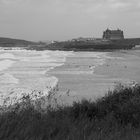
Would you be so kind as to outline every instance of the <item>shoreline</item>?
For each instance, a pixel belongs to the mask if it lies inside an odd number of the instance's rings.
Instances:
[[[116,84],[118,83],[122,83],[127,85],[131,84],[135,81],[140,82],[140,78],[138,76],[140,73],[140,50],[121,50],[123,51],[105,52],[75,52],[64,54],[62,53],[64,55],[66,60],[63,65],[58,65],[53,68],[54,69],[50,68],[50,70],[45,74],[49,78],[53,77],[59,80],[54,84],[52,89],[50,90],[55,90],[56,87],[60,90],[56,92],[59,94],[55,96],[60,97],[59,101],[65,104],[72,104],[74,100],[75,101],[78,101],[83,99],[84,98],[88,99],[95,100],[105,95],[108,91],[109,90],[113,90]],[[45,98],[45,97],[49,95],[44,93],[44,96],[39,96]],[[56,57],[58,57],[59,59],[61,53]],[[49,86],[47,90],[49,93]]]
[[[63,66],[57,67],[52,71],[50,73],[59,79],[58,83],[59,93],[57,94],[61,94],[61,98],[62,98],[64,103],[69,104],[70,104],[74,101],[80,100],[84,98],[88,99],[95,100],[105,95],[105,92],[106,94],[108,90],[113,90],[117,84],[121,83],[126,85],[130,85],[134,83],[135,81],[139,83],[140,79],[137,75],[139,73],[140,75],[140,70],[134,71],[133,72],[134,67],[138,67],[136,68],[138,69],[140,63],[140,59],[135,53],[135,51],[118,51],[114,52],[109,52],[107,53],[107,57],[104,64],[96,66],[94,69],[94,72],[90,73],[84,73],[78,74],[73,70],[76,69],[77,71],[79,66],[80,68],[80,64],[81,58],[77,56],[69,57],[66,58],[66,61]],[[86,56],[82,61],[83,65],[87,67],[88,67],[91,62],[88,62],[93,60],[95,59],[91,58],[86,60]],[[69,91],[69,97],[65,94]],[[77,66],[77,70],[75,67],[73,66]],[[71,70],[72,71],[67,71],[67,70]],[[136,62],[135,64],[132,62]]]
[[[108,59],[106,60],[106,64],[104,64],[101,66],[95,68],[95,73],[101,75],[107,75],[108,77],[112,77],[116,78],[125,79],[129,81],[135,81],[139,83],[140,81],[140,77],[138,76],[140,73],[140,68],[139,70],[140,62],[140,54],[139,56],[140,50],[139,51],[134,50],[124,51],[125,50],[118,52],[113,52],[109,53],[109,56],[114,57],[116,58],[114,59]],[[118,58],[115,57],[117,56]]]
[[[1,62],[8,62],[14,61],[14,65],[7,66],[7,63],[4,65],[1,65],[5,68],[2,72],[1,70],[0,81],[1,84],[0,89],[0,93],[1,91],[0,98],[0,105],[6,104],[7,106],[15,104],[16,102],[20,102],[20,100],[24,97],[22,96],[26,96],[30,95],[31,99],[33,100],[47,96],[50,92],[56,88],[57,88],[58,79],[55,77],[47,74],[47,72],[54,68],[55,67],[63,65],[63,63],[65,56],[69,54],[69,53],[46,51],[37,52],[27,51],[25,49],[23,54],[22,51],[18,50],[12,50],[14,51],[9,50],[0,52],[0,56]],[[17,80],[19,81],[14,81]]]
[[[59,93],[57,94],[61,94],[61,98],[64,102],[64,104],[71,104],[73,101],[78,100],[78,101],[84,98],[91,99],[91,98],[95,100],[101,96],[103,96],[105,92],[106,92],[114,87],[114,82],[113,84],[112,79],[107,79],[105,75],[99,75],[94,72],[95,68],[96,67],[97,67],[104,64],[106,60],[110,58],[111,57],[106,54],[108,53],[100,52],[99,52],[81,52],[77,53],[71,57],[67,56],[66,61],[63,66],[57,67],[53,69],[53,70],[48,73],[51,75],[53,75],[59,79],[58,83]],[[92,65],[93,63],[96,59],[98,60],[95,64],[94,66]],[[82,59],[80,56],[78,56],[79,53],[83,53],[82,55]],[[68,91],[69,93],[69,97],[65,94],[67,94]],[[89,56],[87,58],[86,54],[88,53]],[[95,56],[93,57],[92,55],[94,54]],[[98,53],[100,54],[95,54]],[[101,87],[102,85],[102,89]]]

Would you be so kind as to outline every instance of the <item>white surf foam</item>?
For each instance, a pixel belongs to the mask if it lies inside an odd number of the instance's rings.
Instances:
[[[0,84],[18,84],[18,81],[20,80],[17,79],[12,75],[8,73],[3,73],[5,74],[1,74],[0,77]]]
[[[15,56],[11,53],[2,53],[4,54],[0,54],[0,59],[15,59]]]
[[[31,99],[36,100],[34,99],[41,98],[42,96],[46,96],[48,95],[50,90],[54,89],[57,84],[58,80],[57,78],[52,76],[50,77],[45,77],[47,76],[47,72],[56,67],[61,66],[63,65],[66,60],[66,56],[67,56],[73,53],[71,52],[51,51],[37,51],[17,50],[2,50],[4,51],[0,51],[0,59],[2,59],[2,61],[0,61],[0,71],[4,71],[3,72],[0,76],[0,82],[3,86],[5,84],[2,89],[0,89],[2,100],[7,100],[6,103],[8,105],[13,104],[20,101],[23,96],[28,94],[31,95]],[[4,73],[5,71],[6,69],[6,73]]]
[[[73,52],[68,52],[54,51],[55,52],[51,51],[45,51],[41,52],[37,52],[35,53],[39,55],[35,56],[33,55],[29,57],[21,57],[21,61],[32,62],[65,62],[66,60],[66,58],[65,60],[66,56],[71,54]]]
[[[0,61],[0,71],[6,70],[7,69],[12,66],[15,62],[16,61],[8,60],[9,59]]]
[[[27,87],[23,88],[21,87],[9,89],[9,94],[1,96],[1,103],[0,103],[2,106],[2,103],[7,106],[12,105],[18,102],[21,102],[23,98],[24,97],[28,95],[29,95],[31,100],[34,100],[39,99],[39,98],[48,96],[51,91],[55,90],[56,86],[57,86],[58,80],[56,77],[48,77],[45,82],[45,84],[46,86],[42,89],[43,88],[39,89],[32,88],[34,89]]]

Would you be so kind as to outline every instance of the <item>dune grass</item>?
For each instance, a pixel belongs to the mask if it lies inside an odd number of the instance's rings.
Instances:
[[[36,108],[34,106],[31,102],[29,97],[21,103],[14,106],[14,108],[1,111],[0,118],[0,140],[136,140],[140,139],[140,86],[138,85],[131,87],[125,87],[121,85],[113,91],[109,91],[105,96],[95,101],[83,100],[79,102],[74,102],[72,106],[58,106],[55,108],[48,106],[45,110],[40,107]]]

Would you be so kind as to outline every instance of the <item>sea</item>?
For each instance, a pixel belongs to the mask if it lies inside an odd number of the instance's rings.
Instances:
[[[40,96],[44,96],[48,95],[49,91],[56,87],[58,80],[57,78],[51,75],[48,75],[47,72],[56,67],[61,66],[63,65],[66,60],[66,56],[73,54],[71,53],[73,52],[53,51],[47,51],[21,50],[17,49],[19,50],[0,50],[0,105],[11,105],[15,103],[20,101],[23,96],[30,95],[32,99],[36,98],[40,98]]]
[[[82,58],[87,57],[87,53],[82,52],[80,53],[76,52],[76,53],[69,51],[70,52],[62,51],[52,51],[46,50],[46,51],[24,50],[19,49],[9,50],[2,50],[1,48],[0,53],[0,105],[12,105],[16,103],[21,101],[21,99],[25,96],[30,95],[31,99],[34,100],[48,95],[50,91],[56,87],[59,79],[53,75],[49,74],[49,70],[50,71],[55,68],[64,65],[65,62],[67,57],[73,57],[75,54],[75,57],[79,57],[79,54],[82,55]],[[90,66],[88,70],[85,70],[81,71],[77,68],[76,71],[67,71],[68,75],[69,73],[76,74],[82,74],[84,73],[91,74],[93,73],[96,66],[104,64],[106,59],[109,59],[105,52],[98,52],[90,53],[89,51],[88,57],[94,57],[94,65]],[[82,66],[82,61],[81,64]]]

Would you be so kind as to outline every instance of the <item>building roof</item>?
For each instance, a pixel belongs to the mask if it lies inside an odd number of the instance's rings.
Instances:
[[[123,31],[119,29],[115,30],[111,30],[107,28],[108,29],[104,32],[116,33],[118,33],[123,32]]]

